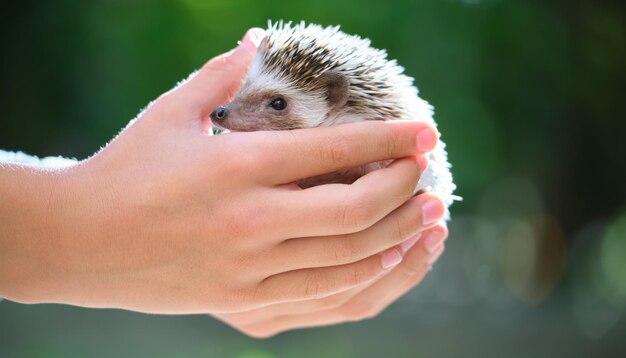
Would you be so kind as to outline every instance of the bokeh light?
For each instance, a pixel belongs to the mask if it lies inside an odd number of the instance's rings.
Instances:
[[[605,220],[588,223],[576,236],[576,242],[571,251],[572,255],[570,270],[571,274],[575,279],[571,280],[570,287],[572,298],[570,304],[574,315],[582,332],[591,339],[599,340],[607,334],[619,321],[626,307],[626,301],[620,293],[620,287],[624,281],[619,282],[613,281],[614,273],[608,273],[605,268],[605,259],[607,240],[611,246],[611,228],[615,229],[617,224],[621,225],[620,221],[611,223]],[[623,279],[624,270],[616,274]],[[620,238],[623,242],[624,235]]]
[[[615,303],[626,302],[626,213],[623,214],[610,224],[606,231],[606,234],[603,238],[600,258],[602,266],[603,272],[610,287],[611,295]]]

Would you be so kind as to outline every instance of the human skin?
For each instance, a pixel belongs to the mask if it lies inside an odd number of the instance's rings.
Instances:
[[[436,225],[444,213],[443,203],[431,193],[411,198],[421,169],[427,164],[423,155],[435,146],[438,132],[427,124],[409,121],[348,124],[336,127],[277,132],[232,133],[218,136],[208,136],[209,114],[216,106],[232,99],[256,50],[253,30],[235,50],[209,61],[191,80],[164,94],[99,153],[75,166],[56,170],[4,164],[0,168],[0,296],[24,303],[63,303],[86,307],[111,307],[151,313],[210,313],[252,336],[266,336],[286,329],[356,319],[340,308],[350,302],[389,303],[419,281],[442,250],[443,234],[427,252],[424,238],[405,254],[401,244],[422,232],[422,237],[444,229]],[[298,179],[387,159],[395,159],[389,167],[367,174],[351,185],[331,184],[302,190],[292,182]]]
[[[321,326],[373,318],[383,311],[387,307],[422,281],[445,249],[444,242],[448,234],[447,228],[442,226],[425,230],[411,239],[404,241],[400,246],[400,250],[404,256],[402,262],[378,278],[349,290],[320,299],[314,299],[303,301],[277,304],[243,312],[226,314],[213,315],[244,333],[257,338],[266,338],[288,330],[309,327]]]

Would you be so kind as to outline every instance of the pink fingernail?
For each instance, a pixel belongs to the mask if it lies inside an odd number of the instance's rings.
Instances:
[[[402,260],[402,255],[395,249],[393,249],[386,252],[382,255],[382,263],[383,269],[387,269],[395,266],[399,264]]]
[[[417,133],[417,145],[418,151],[423,152],[428,152],[434,149],[438,139],[437,134],[432,128],[428,127],[421,130]]]
[[[442,202],[435,197],[431,196],[426,197],[420,201],[420,204],[422,212],[423,225],[427,226],[432,224],[440,220],[444,215],[445,209]]]
[[[436,252],[445,239],[447,235],[447,231],[442,227],[438,227],[426,233],[423,239],[424,246],[429,253],[432,254]]]
[[[422,234],[418,234],[412,237],[413,238],[408,239],[401,243],[401,248],[403,252],[404,253],[408,252],[415,244],[419,239],[421,235]]]

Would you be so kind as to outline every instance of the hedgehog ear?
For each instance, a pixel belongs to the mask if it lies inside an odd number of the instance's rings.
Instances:
[[[346,103],[348,99],[349,89],[349,80],[343,75],[334,71],[327,71],[319,77],[325,87],[330,110],[328,115],[337,113]]]

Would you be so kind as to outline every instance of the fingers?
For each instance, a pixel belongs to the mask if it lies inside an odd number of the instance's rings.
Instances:
[[[444,205],[438,197],[429,193],[424,193],[410,200],[366,230],[346,235],[302,238],[287,241],[279,245],[277,257],[282,261],[278,263],[284,271],[311,267],[317,267],[341,265],[358,261],[402,243],[434,225],[443,217],[445,209]]]
[[[421,282],[432,266],[438,259],[445,249],[444,242],[448,234],[447,229],[443,226],[438,226],[422,234],[424,235],[418,240],[419,244],[407,251],[402,264],[397,266],[385,277],[364,290],[339,308],[353,320],[357,320],[376,316],[392,303]]]
[[[384,296],[409,289],[418,283],[413,279],[409,287],[393,287],[397,279],[387,277],[391,275],[398,276],[399,268],[405,266],[414,269],[419,268],[422,261],[419,256],[428,253],[428,248],[437,242],[441,243],[445,238],[447,234],[445,227],[434,227],[426,230],[418,235],[414,236],[414,240],[407,240],[402,243],[399,249],[405,253],[409,251],[414,244],[420,242],[426,250],[415,249],[410,255],[417,256],[416,258],[410,257],[408,261],[387,272],[376,280],[340,293],[328,296],[321,299],[316,299],[275,304],[242,312],[219,315],[219,318],[235,326],[251,325],[258,322],[269,321],[279,316],[305,314],[333,309],[341,306],[359,294],[373,285],[380,285],[376,290],[370,290],[370,295],[377,296],[376,302]],[[421,240],[422,236],[427,238],[428,244]],[[386,281],[385,287],[377,282]],[[432,231],[437,233],[431,235]],[[436,253],[437,248],[433,247]]]
[[[434,127],[424,122],[410,121],[365,121],[357,123],[352,123],[329,127],[312,128],[289,131],[280,131],[245,133],[232,133],[231,139],[237,142],[241,152],[246,153],[243,165],[259,168],[257,178],[261,183],[273,185],[289,183],[298,180],[379,161],[399,158],[431,151],[437,143],[438,134]]]
[[[217,314],[213,316],[233,326],[238,327],[271,320],[279,316],[290,315],[298,315],[327,310],[339,307],[367,287],[367,283],[348,290],[319,299],[315,299],[300,301],[279,303],[270,305],[241,312]]]
[[[264,35],[264,29],[254,28],[248,31],[236,48],[209,61],[193,76],[177,90],[177,100],[186,102],[199,112],[199,116],[204,119],[208,119],[208,115],[217,106],[228,102],[232,99],[239,89],[242,81],[245,77],[249,67],[256,54],[257,48]]]
[[[420,171],[419,165],[413,156],[395,161],[385,168],[378,169],[363,176],[351,185],[341,184],[331,184],[318,186],[302,190],[287,189],[277,193],[279,199],[273,201],[272,205],[278,205],[273,209],[285,213],[283,221],[279,223],[282,228],[288,231],[285,239],[295,237],[333,235],[361,231],[373,225],[405,202],[411,197],[419,179]]]
[[[264,302],[271,301],[275,303],[317,299],[347,290],[373,280],[385,273],[391,266],[383,267],[380,255],[376,255],[354,263],[340,266],[307,269],[291,271],[268,277],[259,284],[257,292]],[[398,264],[402,257],[398,254],[393,264]]]
[[[293,315],[297,315],[329,310],[339,307],[373,284],[383,279],[394,270],[387,270],[383,275],[367,283],[352,288],[320,299],[313,299],[290,302],[282,302],[241,312],[214,315],[215,317],[224,321],[236,327],[238,327],[264,321],[270,321],[278,316]],[[400,246],[393,248],[404,253],[411,248],[404,244],[412,241],[411,244],[416,243],[413,240],[407,240]],[[428,229],[424,233],[414,236],[415,240],[419,239],[423,235],[427,235],[432,229]]]
[[[403,262],[382,278],[359,292],[353,297],[336,307],[321,311],[314,311],[304,314],[292,314],[273,317],[269,319],[241,325],[233,324],[234,327],[249,335],[260,338],[265,338],[290,329],[327,325],[349,321],[361,320],[376,316],[385,308],[423,280],[433,264],[444,251],[443,242],[447,234],[445,227],[438,226],[424,233],[422,238],[418,241],[422,245],[417,245],[408,251],[404,257]],[[427,241],[439,241],[439,245],[428,249]],[[429,235],[433,235],[430,240],[425,240]],[[323,301],[332,297],[314,301]]]

